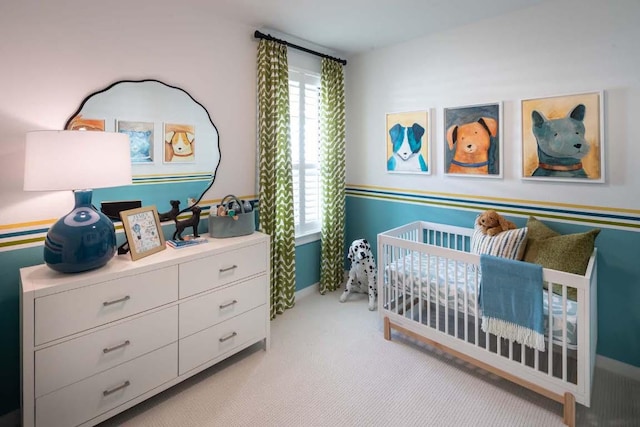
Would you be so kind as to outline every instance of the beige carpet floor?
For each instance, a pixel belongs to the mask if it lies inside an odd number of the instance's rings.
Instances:
[[[378,312],[368,312],[365,295],[354,295],[344,304],[338,303],[339,291],[325,296],[314,294],[298,299],[295,307],[271,322],[272,341],[270,351],[266,352],[256,345],[105,422],[101,426],[422,426],[563,426],[561,405],[493,375],[424,346],[395,335],[392,341],[384,341]],[[594,385],[592,408],[577,407],[578,426],[640,426],[640,382],[597,368]]]

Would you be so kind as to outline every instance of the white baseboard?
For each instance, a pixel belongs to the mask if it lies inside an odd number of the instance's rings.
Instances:
[[[20,416],[20,410],[15,410],[1,416],[0,417],[0,427],[19,427],[21,423]]]
[[[640,382],[640,368],[635,366],[631,365],[612,359],[600,355],[596,355],[596,367],[598,367],[606,370],[635,380]]]

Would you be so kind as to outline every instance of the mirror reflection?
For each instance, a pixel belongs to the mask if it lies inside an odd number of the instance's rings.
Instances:
[[[65,125],[66,130],[106,131],[126,133],[129,137],[132,168],[132,186],[94,190],[94,202],[118,200],[140,200],[143,206],[154,204],[160,212],[171,208],[170,200],[179,200],[183,211],[190,207],[189,201],[199,201],[213,182],[220,159],[218,132],[207,110],[188,93],[182,89],[156,80],[126,81],[117,82],[88,96],[70,117]]]

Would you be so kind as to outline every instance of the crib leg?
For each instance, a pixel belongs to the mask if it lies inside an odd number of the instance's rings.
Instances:
[[[387,340],[391,340],[391,332],[390,321],[388,317],[384,317],[384,338]]]
[[[566,392],[564,395],[564,424],[570,427],[575,427],[575,415],[576,409],[575,398],[573,394]]]

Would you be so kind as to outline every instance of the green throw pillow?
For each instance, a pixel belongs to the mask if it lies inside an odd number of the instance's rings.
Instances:
[[[527,246],[525,250],[524,261],[539,264],[546,268],[577,274],[584,276],[595,245],[595,240],[601,229],[595,229],[582,233],[562,235],[548,227],[534,217],[530,217],[527,223],[527,228],[529,229]],[[567,292],[569,300],[577,300],[577,289],[569,287]],[[561,286],[554,286],[554,293],[561,294]]]
[[[530,216],[528,219],[526,227],[528,228],[527,244],[525,250],[523,261],[533,263],[537,262],[536,261],[538,250],[542,240],[560,235],[560,233],[556,232],[534,217]]]
[[[601,229],[594,229],[587,232],[556,236],[541,240],[536,257],[535,263],[540,264],[544,267],[580,275],[584,275],[587,268],[589,259],[594,248],[596,238]]]

